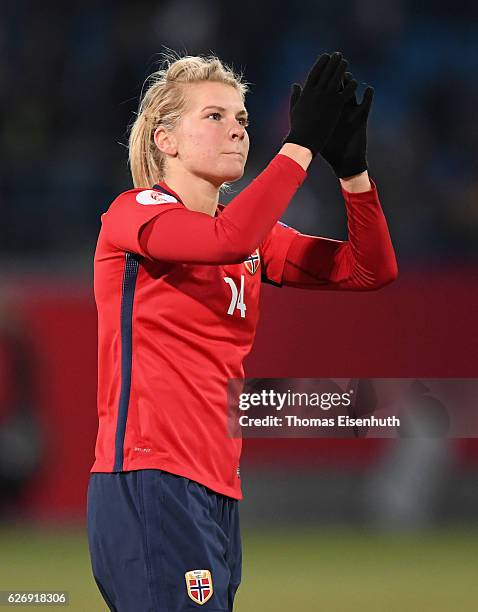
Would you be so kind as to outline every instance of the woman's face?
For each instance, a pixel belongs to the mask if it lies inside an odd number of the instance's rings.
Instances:
[[[186,91],[186,105],[185,110],[173,133],[176,149],[175,159],[180,163],[192,174],[202,177],[218,186],[225,182],[236,181],[242,177],[249,149],[249,138],[246,130],[247,122],[247,113],[239,91],[232,86],[216,82],[207,81],[188,85]]]

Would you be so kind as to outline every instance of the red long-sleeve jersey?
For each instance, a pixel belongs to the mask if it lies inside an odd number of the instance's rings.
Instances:
[[[346,195],[350,239],[347,243],[305,236],[277,221],[306,175],[303,168],[287,157],[279,154],[259,177],[226,207],[219,205],[215,217],[186,209],[178,195],[162,182],[149,190],[133,189],[118,196],[103,217],[95,257],[95,296],[98,312],[98,402],[99,424],[95,461],[91,471],[122,471],[155,467],[195,480],[218,492],[240,499],[239,461],[242,441],[227,436],[226,392],[228,378],[243,378],[242,361],[251,349],[258,319],[261,280],[279,285],[318,286],[359,289],[373,288],[390,280],[394,273],[395,258],[375,188],[367,194]]]

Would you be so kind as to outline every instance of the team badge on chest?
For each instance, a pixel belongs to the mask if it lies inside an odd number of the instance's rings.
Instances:
[[[252,275],[256,272],[260,264],[260,260],[259,249],[255,249],[257,250],[252,254],[243,262],[248,272]]]
[[[203,605],[213,596],[213,587],[211,573],[209,570],[193,570],[186,572],[185,577],[188,595],[196,604]]]

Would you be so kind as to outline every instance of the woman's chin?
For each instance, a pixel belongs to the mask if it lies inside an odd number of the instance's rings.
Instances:
[[[219,187],[225,183],[232,183],[237,181],[243,177],[244,171],[242,170],[241,172],[231,173],[233,172],[221,174],[220,176],[211,177],[209,178],[210,182]]]
[[[225,183],[231,183],[237,181],[241,179],[244,173],[244,171],[242,171],[242,172],[231,175],[225,178],[223,178],[222,182]]]
[[[207,180],[217,186],[219,186],[225,183],[231,183],[237,181],[243,177],[244,173],[244,164],[242,163],[228,164],[228,167],[217,168],[217,172],[213,175],[206,173],[202,174],[203,178],[207,178]]]
[[[241,179],[244,174],[244,167],[241,163],[241,166],[233,169],[231,169],[223,173],[221,179],[223,183],[226,182],[234,182],[240,179]]]

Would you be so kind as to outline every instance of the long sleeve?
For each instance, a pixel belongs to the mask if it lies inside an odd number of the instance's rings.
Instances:
[[[281,283],[287,286],[312,289],[353,290],[370,290],[377,289],[392,281],[397,277],[398,271],[395,255],[385,218],[380,203],[375,183],[372,182],[372,190],[361,193],[350,193],[342,189],[348,217],[348,240],[341,241],[320,237],[297,234],[292,240],[285,259]]]
[[[172,262],[207,264],[216,264],[239,263],[248,257],[261,243],[284,212],[293,196],[307,175],[298,163],[286,156],[278,154],[261,174],[246,188],[231,201],[217,217],[211,217],[206,214],[176,207],[165,214],[155,217],[142,227],[139,240],[143,251],[153,259]]]

